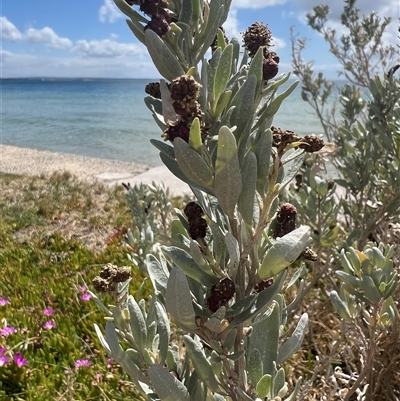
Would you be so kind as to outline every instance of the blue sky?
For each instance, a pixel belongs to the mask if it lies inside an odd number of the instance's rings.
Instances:
[[[144,47],[135,38],[125,23],[125,17],[115,6],[112,0],[2,0],[0,7],[0,23],[2,44],[1,55],[1,73],[3,78],[16,77],[100,77],[123,78],[154,78],[158,76]],[[256,21],[268,24],[274,36],[275,51],[281,56],[281,72],[289,71],[291,55],[290,27],[294,26],[295,32],[309,40],[307,50],[304,54],[307,60],[314,60],[317,68],[326,72],[328,76],[334,77],[337,67],[335,60],[327,50],[327,46],[319,36],[306,26],[305,15],[314,6],[323,3],[328,3],[332,10],[331,14],[333,27],[341,29],[338,19],[343,3],[338,0],[233,0],[230,16],[225,26],[229,37],[244,31],[248,25]],[[399,0],[358,0],[357,5],[366,14],[374,10],[382,16],[390,16],[394,18],[386,38],[387,42],[393,44],[398,43],[396,34],[399,12]]]

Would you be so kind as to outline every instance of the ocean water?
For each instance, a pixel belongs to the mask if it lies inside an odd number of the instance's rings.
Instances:
[[[161,139],[161,132],[144,103],[144,87],[151,80],[123,79],[4,79],[0,81],[1,89],[1,127],[0,140],[2,144],[45,150],[139,163],[155,166],[161,165],[158,152],[149,142],[152,138]],[[300,97],[300,84],[291,96],[285,100],[274,120],[274,125],[295,131],[299,134],[318,134],[322,133],[317,117],[313,114],[311,109]]]

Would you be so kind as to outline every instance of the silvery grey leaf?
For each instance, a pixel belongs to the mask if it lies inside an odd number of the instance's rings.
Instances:
[[[124,356],[124,352],[121,347],[119,343],[114,323],[110,321],[107,321],[106,324],[106,337],[105,337],[110,349],[112,357],[117,361],[122,361],[122,360]]]
[[[310,228],[307,226],[300,226],[295,230],[278,239],[273,243],[272,247],[268,249],[258,273],[259,279],[264,279],[272,277],[279,273],[297,259],[308,243],[310,236]]]
[[[134,340],[137,345],[139,351],[145,347],[147,338],[147,330],[146,323],[141,310],[135,299],[132,295],[129,295],[127,302],[128,308],[130,315],[130,326],[131,330]]]
[[[303,341],[307,327],[308,321],[308,314],[304,313],[301,317],[291,337],[280,346],[277,359],[277,364],[281,364],[287,360],[295,353],[299,350]]]
[[[196,41],[192,49],[192,54],[195,61],[194,64],[198,64],[203,58],[207,51],[210,47],[216,35],[217,31],[220,26],[221,20],[224,10],[224,6],[221,0],[211,0],[210,5],[210,12],[207,24],[205,29]]]
[[[253,152],[249,152],[244,159],[241,169],[242,183],[242,190],[239,197],[238,203],[238,207],[241,214],[244,220],[247,224],[251,225],[253,221],[253,217],[255,198],[255,193],[257,178],[257,158]]]
[[[233,218],[235,207],[242,189],[242,182],[237,151],[236,139],[229,128],[224,126],[219,129],[218,142],[217,157],[215,165],[215,172],[214,189],[222,210],[229,218]]]
[[[108,344],[99,327],[97,324],[94,324],[95,331],[98,337],[100,342],[105,349],[108,354],[111,355],[111,350]]]
[[[167,286],[166,295],[166,309],[178,324],[192,331],[197,331],[197,326],[195,320],[195,314],[193,309],[191,296],[189,287],[186,276],[180,268],[173,267],[171,271]]]
[[[153,254],[148,254],[146,257],[146,265],[148,273],[154,289],[156,292],[160,292],[164,294],[166,289],[169,273],[167,269],[166,271]]]
[[[175,156],[178,164],[181,170],[190,180],[199,185],[206,187],[211,188],[214,180],[213,173],[202,157],[195,150],[191,148],[189,144],[182,139],[178,137],[174,139]]]
[[[214,80],[213,91],[214,102],[217,103],[221,95],[225,92],[227,83],[231,74],[232,65],[233,49],[233,45],[229,43],[223,51],[216,69],[215,74]]]
[[[159,36],[151,29],[147,29],[144,34],[145,36],[145,44],[148,50],[154,64],[161,75],[165,78],[170,81],[174,80],[175,78],[185,74],[178,60],[174,54]]]
[[[240,255],[239,246],[238,242],[234,236],[229,232],[228,231],[225,235],[225,241],[226,247],[228,251],[229,257],[228,267],[234,270],[238,267],[239,263]]]
[[[191,180],[183,173],[176,160],[173,159],[168,156],[164,153],[160,153],[160,157],[163,162],[168,169],[178,178],[192,187],[195,187],[207,193],[213,193],[212,189],[208,188],[205,187],[196,183]]]
[[[281,312],[277,303],[274,300],[269,310],[262,315],[257,317],[253,323],[253,329],[252,334],[249,340],[249,345],[248,352],[250,352],[254,349],[257,349],[260,354],[263,368],[263,375],[268,374],[273,377],[275,373],[275,363],[277,359],[278,352],[279,332],[281,317]]]
[[[284,189],[287,184],[289,184],[296,175],[303,164],[304,158],[304,154],[303,154],[298,157],[291,163],[289,168],[287,172],[285,172],[285,175],[283,180],[281,184],[280,191]]]
[[[282,93],[274,98],[271,103],[267,106],[260,117],[259,121],[257,123],[254,128],[254,129],[258,128],[258,126],[263,120],[268,119],[272,117],[276,114],[280,107],[282,103],[294,90],[297,86],[299,82],[300,81],[296,81],[291,84],[289,88],[287,89]]]
[[[232,314],[234,318],[230,324],[230,327],[235,327],[241,323],[250,321],[270,307],[271,302],[282,289],[286,275],[283,271],[274,281],[272,285],[266,289],[255,295],[252,295],[243,300],[240,301],[232,306],[231,309],[236,313]],[[231,316],[231,313],[227,312],[227,316]],[[236,304],[240,305],[239,309]]]
[[[164,253],[171,261],[174,264],[181,269],[187,276],[192,278],[201,284],[210,287],[218,281],[218,278],[213,275],[208,274],[198,266],[192,258],[189,253],[177,247],[173,246],[162,246],[161,248]]]
[[[236,106],[232,116],[232,124],[236,125],[237,129],[234,133],[239,145],[243,142],[247,142],[247,137],[242,137],[242,133],[244,132],[246,127],[253,117],[253,113],[255,94],[257,83],[257,79],[255,75],[250,75],[245,81],[238,91],[234,96],[229,106]]]
[[[148,368],[148,374],[152,384],[159,398],[163,401],[190,401],[190,396],[185,386],[165,369],[164,367],[159,364],[154,364]]]
[[[261,355],[258,349],[252,347],[251,351],[247,351],[247,367],[249,378],[254,387],[255,387],[263,375],[263,366],[261,358]]]
[[[276,397],[281,390],[284,389],[286,384],[285,379],[285,372],[284,368],[280,368],[277,372],[273,380],[273,386],[274,394],[272,394]],[[281,396],[283,397],[286,393]]]
[[[193,339],[189,335],[184,335],[183,338],[188,354],[192,362],[194,367],[199,375],[204,381],[209,388],[213,391],[219,391],[219,385],[210,364],[206,358],[201,344]]]
[[[161,79],[160,82],[160,87],[162,107],[162,114],[164,118],[164,122],[168,125],[173,125],[178,121],[179,117],[179,116],[175,111],[173,104],[173,100],[171,96],[170,90],[169,90],[165,80]]]
[[[165,363],[167,356],[169,347],[170,333],[170,326],[168,317],[165,311],[163,306],[157,301],[155,303],[155,307],[157,318],[158,325],[159,341],[159,361],[162,365]]]
[[[128,26],[131,30],[132,32],[141,43],[145,44],[144,27],[139,23],[135,20],[126,20],[126,22]]]

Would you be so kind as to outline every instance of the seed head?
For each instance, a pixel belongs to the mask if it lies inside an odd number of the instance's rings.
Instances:
[[[210,295],[207,300],[207,304],[209,308],[212,312],[216,312],[220,307],[226,305],[229,301],[235,294],[235,286],[232,280],[228,278],[224,278],[217,283],[212,286],[211,290]]]
[[[168,7],[168,2],[165,0],[140,0],[140,11],[141,11],[150,16],[155,16],[159,15],[160,11],[163,9],[167,9]]]
[[[158,16],[153,16],[151,20],[144,28],[144,30],[149,29],[153,30],[156,34],[160,36],[160,37],[164,35],[169,31],[170,27],[169,23],[169,19],[168,19],[161,15],[156,15]]]
[[[298,147],[302,149],[303,149],[307,152],[312,153],[316,152],[322,149],[323,146],[325,145],[323,139],[317,136],[313,135],[307,135],[302,138],[302,142],[304,142]]]
[[[189,137],[190,129],[187,122],[182,120],[177,123],[178,124],[168,126],[167,130],[163,133],[164,140],[168,140],[172,142],[173,142],[176,137],[180,137],[182,139],[187,142],[189,141]]]
[[[116,287],[116,283],[123,282],[127,281],[131,276],[131,268],[127,266],[122,267],[118,267],[108,262],[103,268],[99,276],[95,277],[92,282],[96,290],[103,292],[112,292]]]
[[[200,218],[204,215],[204,213],[201,207],[198,203],[192,201],[187,204],[184,209],[184,212],[190,222],[191,221]]]
[[[161,99],[160,83],[158,82],[153,82],[148,84],[147,84],[145,88],[145,92],[151,96],[158,99]]]
[[[183,120],[190,121],[191,121],[196,117],[201,118],[202,112],[200,106],[200,105],[196,100],[192,99],[185,101],[175,101],[174,100],[173,105],[175,112],[181,116]]]
[[[189,227],[189,234],[192,239],[205,238],[207,231],[207,224],[206,220],[202,217],[204,214],[202,209],[198,203],[194,202],[190,202],[185,206],[184,212],[188,219]]]
[[[267,81],[273,78],[278,74],[279,70],[278,63],[271,58],[264,58],[263,61],[263,77],[264,81]]]
[[[254,292],[257,293],[258,293],[268,288],[269,287],[273,284],[273,278],[268,278],[270,279],[266,279],[259,282],[254,286]]]
[[[282,237],[296,229],[296,220],[297,210],[292,204],[288,203],[283,203],[280,207],[277,214],[276,225],[273,237],[275,238]]]
[[[316,261],[318,260],[318,256],[311,248],[307,247],[306,247],[302,253],[300,255],[298,259],[300,259],[312,261]]]
[[[277,148],[278,152],[278,154],[281,154],[286,147],[288,145],[294,142],[302,140],[301,139],[301,137],[300,137],[292,131],[288,130],[281,130],[283,129],[277,127],[271,126],[271,129],[273,133],[273,146]]]
[[[272,36],[271,32],[267,25],[264,25],[261,23],[256,22],[249,27],[247,29],[243,36],[244,47],[248,50],[250,57],[253,57],[261,46],[264,46],[268,48],[271,46]]]
[[[279,64],[280,60],[280,57],[276,54],[278,53],[274,52],[270,51],[272,52],[266,52],[265,58],[271,59],[277,63]]]
[[[109,281],[98,276],[96,276],[92,281],[94,287],[96,291],[101,292],[112,292],[114,288],[114,285],[110,284]]]
[[[176,101],[181,102],[189,100],[197,100],[199,92],[201,85],[195,81],[193,77],[189,75],[184,75],[179,77],[172,81],[170,90],[171,94],[171,98]]]

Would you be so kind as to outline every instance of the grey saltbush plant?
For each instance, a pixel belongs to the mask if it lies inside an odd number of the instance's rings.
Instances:
[[[288,81],[290,74],[277,77],[279,58],[271,49],[271,32],[262,24],[254,24],[244,33],[245,51],[236,38],[228,41],[222,28],[229,12],[230,0],[194,1],[133,1],[115,0],[116,5],[129,17],[127,23],[137,38],[146,46],[153,61],[163,79],[146,87],[146,104],[163,133],[164,141],[151,140],[159,150],[162,161],[176,176],[190,185],[196,200],[187,204],[172,224],[169,238],[165,238],[160,254],[147,254],[147,271],[153,286],[153,294],[147,299],[138,299],[130,295],[126,269],[107,269],[94,281],[96,289],[112,293],[114,305],[107,307],[94,296],[107,315],[105,335],[97,325],[95,330],[107,352],[128,372],[139,391],[147,399],[176,400],[217,400],[294,399],[300,386],[300,378],[290,396],[282,364],[299,349],[307,326],[307,314],[287,321],[286,304],[283,294],[297,279],[288,280],[288,267],[301,255],[309,240],[310,231],[307,226],[285,228],[285,213],[276,216],[280,196],[303,161],[305,151],[317,151],[324,145],[320,138],[312,136],[301,138],[294,133],[271,127],[273,117],[283,101],[298,86],[296,81],[278,96],[277,91]],[[172,342],[170,317],[175,328]],[[144,16],[135,9],[136,4]]]
[[[268,27],[256,22],[244,32],[244,51],[236,37],[228,41],[222,28],[229,12],[230,0],[192,1],[173,0],[141,1],[115,0],[116,5],[129,17],[127,22],[133,33],[146,47],[162,78],[159,83],[147,85],[145,102],[163,133],[164,141],[153,139],[152,143],[160,152],[161,159],[171,172],[191,186],[195,200],[176,212],[177,217],[162,237],[160,251],[148,246],[155,229],[148,219],[137,219],[137,225],[144,229],[146,243],[142,247],[146,253],[146,269],[153,287],[153,294],[147,299],[130,295],[127,269],[108,266],[94,282],[96,289],[111,293],[114,304],[107,307],[93,294],[95,300],[106,313],[105,334],[98,325],[96,331],[104,348],[128,373],[144,398],[166,400],[282,400],[294,400],[301,386],[300,377],[290,390],[286,381],[284,363],[301,347],[308,321],[308,314],[294,315],[305,289],[302,260],[314,261],[320,256],[307,247],[310,241],[310,229],[307,225],[296,226],[296,208],[282,201],[287,188],[303,164],[305,153],[320,151],[324,144],[320,138],[312,135],[300,137],[293,132],[272,126],[273,118],[282,103],[298,85],[296,81],[277,96],[278,91],[289,80],[290,74],[278,76],[279,56],[271,50],[271,34]],[[338,275],[344,283],[339,292],[332,291],[330,295],[338,311],[351,319],[361,303],[372,299],[374,308],[388,321],[393,318],[388,300],[396,283],[390,264],[390,249],[367,248],[358,261],[351,259],[345,275]],[[328,196],[332,188],[315,179],[316,189],[321,196]],[[296,295],[291,305],[287,305],[284,296],[288,288]],[[327,231],[322,246],[332,242],[337,232]],[[139,192],[131,196],[131,205],[141,204]],[[346,290],[349,281],[354,291]],[[320,222],[322,230],[326,230],[325,222]]]
[[[125,236],[127,248],[129,252],[129,259],[142,271],[146,271],[146,254],[154,252],[158,242],[157,236],[168,233],[172,217],[172,204],[170,200],[169,191],[165,189],[163,185],[157,185],[154,181],[152,185],[140,184],[130,188],[130,185],[124,185],[128,191],[127,195],[127,199],[132,218],[132,227],[129,228]]]
[[[329,6],[317,6],[307,15],[309,26],[321,34],[330,46],[330,50],[342,66],[339,76],[346,79],[346,84],[338,88],[321,73],[315,74],[313,63],[304,62],[301,54],[307,42],[292,36],[292,64],[295,72],[302,82],[302,97],[316,112],[326,137],[332,142],[323,154],[308,156],[286,197],[297,209],[299,222],[309,222],[312,229],[312,246],[318,257],[318,262],[312,266],[313,279],[298,297],[298,304],[308,293],[324,276],[325,286],[335,310],[342,319],[343,329],[353,343],[346,355],[359,354],[361,363],[357,366],[345,360],[347,373],[338,368],[330,375],[338,380],[331,387],[336,390],[330,395],[346,400],[355,399],[396,399],[400,394],[399,376],[399,366],[390,356],[390,349],[396,352],[393,344],[399,343],[399,296],[396,290],[399,272],[399,241],[394,237],[386,236],[392,247],[379,244],[382,229],[400,224],[400,80],[396,75],[400,60],[398,49],[384,43],[383,38],[390,19],[381,19],[375,14],[361,16],[354,0],[347,0],[340,20],[347,33],[339,38],[334,30],[329,28]],[[327,159],[335,168],[335,178],[323,173]],[[289,313],[297,309],[294,304],[288,308]],[[344,342],[340,345],[344,351],[349,346]],[[332,357],[328,365],[338,364]],[[339,102],[333,102],[332,97],[337,97]],[[339,279],[340,285],[334,280],[335,275]],[[394,267],[392,259],[398,263]]]
[[[333,142],[334,152],[330,160],[340,177],[335,180],[344,194],[341,200],[341,214],[346,219],[347,235],[347,245],[357,244],[362,249],[380,226],[390,221],[399,223],[400,207],[400,171],[399,167],[400,151],[400,139],[399,135],[400,117],[399,95],[400,91],[400,79],[395,77],[400,61],[399,49],[384,42],[384,33],[391,22],[390,18],[381,19],[375,12],[364,17],[356,6],[356,0],[346,0],[340,19],[345,33],[338,38],[337,32],[329,27],[329,6],[316,6],[311,13],[307,14],[308,24],[312,29],[320,33],[328,44],[331,52],[342,67],[338,72],[339,77],[345,79],[346,83],[338,87],[334,81],[327,80],[322,73],[315,74],[312,62],[303,61],[302,52],[306,45],[306,40],[298,40],[292,35],[292,63],[295,74],[299,77],[302,83],[302,98],[313,108],[321,123],[321,127],[327,139]]]

